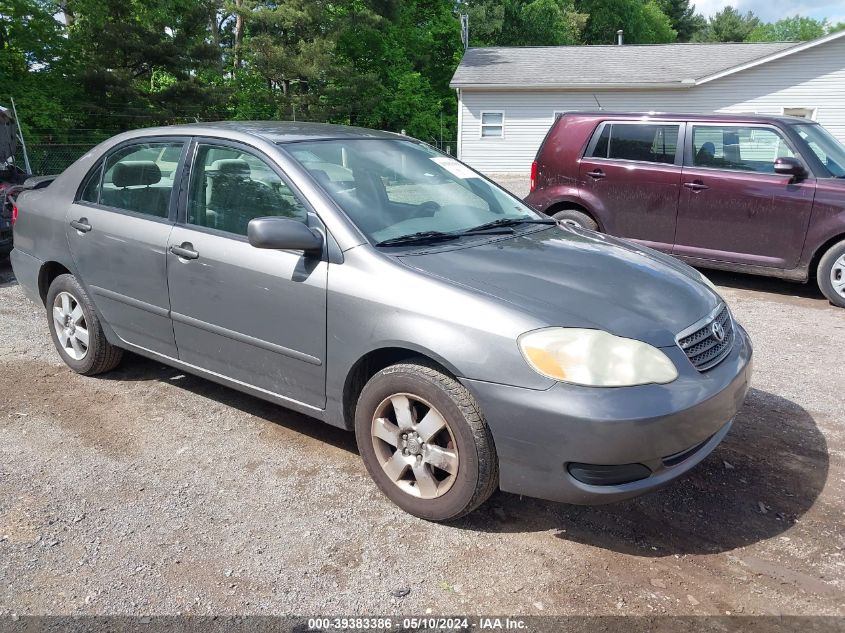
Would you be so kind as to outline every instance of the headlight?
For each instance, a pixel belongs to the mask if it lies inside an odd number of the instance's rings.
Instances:
[[[671,360],[659,349],[640,341],[619,337],[600,330],[554,327],[525,333],[519,337],[518,342],[521,351],[528,364],[537,372],[552,379],[581,385],[606,387],[629,386],[652,383],[665,384],[677,379],[678,372]]]

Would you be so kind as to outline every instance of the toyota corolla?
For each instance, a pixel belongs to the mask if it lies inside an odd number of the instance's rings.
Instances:
[[[141,130],[116,136],[85,155],[48,186],[19,196],[11,263],[22,288],[45,309],[50,332],[61,359],[73,370],[89,376],[115,369],[126,349],[355,432],[362,460],[381,492],[406,511],[429,520],[451,520],[475,509],[496,489],[563,502],[593,504],[628,498],[664,485],[701,462],[727,434],[749,386],[752,351],[749,338],[715,288],[697,271],[658,252],[581,228],[558,225],[455,159],[405,136],[350,127],[297,123],[260,122],[204,124]]]

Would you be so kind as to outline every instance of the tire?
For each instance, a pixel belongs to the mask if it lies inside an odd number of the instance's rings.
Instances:
[[[356,407],[355,426],[357,444],[367,470],[379,488],[391,501],[410,514],[431,521],[449,521],[470,513],[487,500],[498,487],[498,461],[492,436],[475,399],[463,385],[421,358],[390,366],[374,375],[363,388]],[[441,422],[445,424],[435,433]]]
[[[598,225],[595,220],[585,213],[576,209],[564,209],[554,214],[553,217],[560,222],[567,224],[594,231],[599,231]]]
[[[817,269],[817,281],[820,289],[831,304],[845,308],[845,239],[830,247],[820,259]]]
[[[123,355],[123,350],[110,344],[107,340],[90,298],[73,275],[64,274],[55,278],[49,288],[46,299],[48,325],[54,344],[62,359],[73,371],[82,375],[91,376],[109,371],[118,365]]]

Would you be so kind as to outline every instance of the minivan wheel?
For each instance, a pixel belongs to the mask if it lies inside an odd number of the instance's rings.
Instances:
[[[822,257],[819,262],[817,272],[817,281],[822,292],[831,303],[840,307],[845,307],[845,239],[832,246]]]
[[[581,211],[574,209],[564,209],[554,214],[553,217],[560,222],[568,225],[591,230],[598,231],[598,225],[595,220]]]
[[[85,375],[94,375],[108,371],[117,366],[122,358],[123,350],[110,344],[106,339],[90,298],[75,278],[68,273],[57,277],[50,285],[46,299],[47,317],[53,341],[62,359],[73,371]]]
[[[418,517],[433,521],[453,520],[474,510],[489,498],[498,485],[498,462],[492,437],[475,399],[463,385],[424,360],[390,366],[375,374],[363,388],[356,407],[355,426],[357,444],[367,470],[382,492],[402,509]]]

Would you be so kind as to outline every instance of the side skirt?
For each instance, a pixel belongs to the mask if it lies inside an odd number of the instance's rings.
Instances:
[[[800,266],[792,269],[783,269],[770,267],[750,265],[691,257],[675,254],[671,254],[676,258],[681,260],[690,265],[698,267],[764,276],[781,278],[788,281],[801,282],[807,282],[809,277],[808,268]]]
[[[326,415],[326,410],[295,400],[274,392],[260,388],[196,366],[142,347],[137,346],[121,340],[119,346],[127,350],[150,359],[158,361],[191,374],[207,379],[222,385],[298,412],[308,416],[341,428],[346,428],[342,421],[336,422]]]

